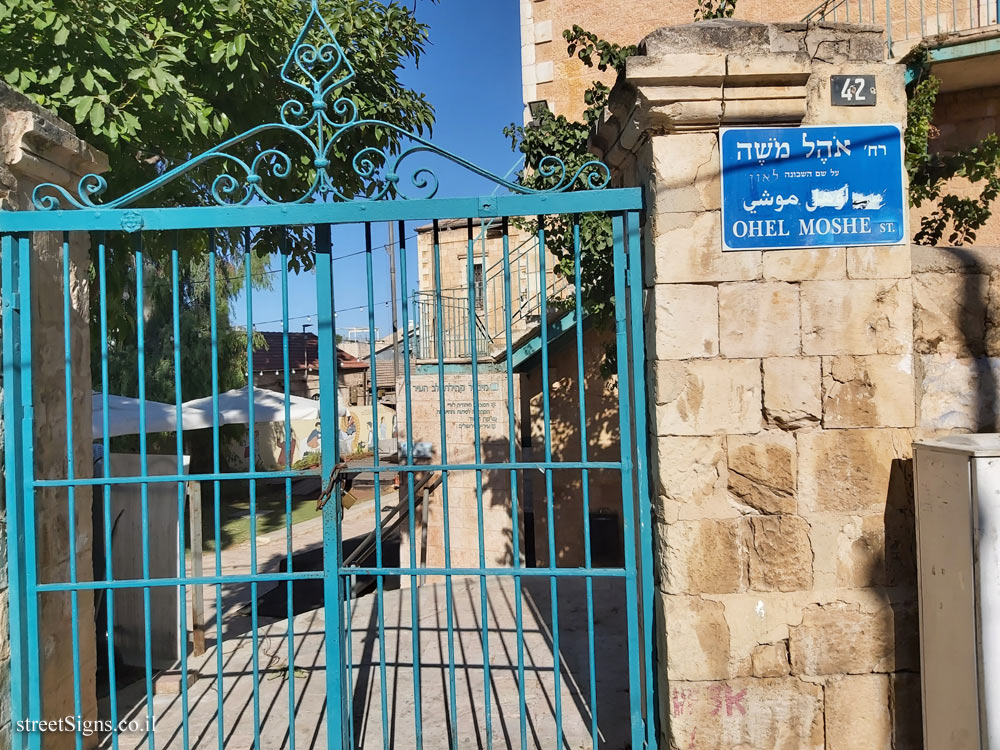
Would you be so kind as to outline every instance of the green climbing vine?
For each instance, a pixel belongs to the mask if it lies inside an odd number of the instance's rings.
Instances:
[[[694,12],[694,19],[698,21],[733,17],[736,6],[736,0],[697,0],[697,7]]]
[[[519,176],[520,183],[535,190],[554,187],[555,178],[542,174],[538,167],[543,157],[553,155],[562,159],[570,173],[594,158],[587,147],[590,132],[606,107],[611,88],[596,80],[584,93],[585,108],[582,119],[578,121],[544,110],[528,126],[508,125],[503,133],[511,139],[512,147],[525,155],[525,168]],[[582,303],[592,323],[598,327],[605,327],[614,319],[614,276],[611,220],[604,213],[590,213],[579,215],[581,292]],[[603,71],[609,70],[622,71],[628,57],[636,53],[636,47],[619,45],[601,40],[594,34],[576,25],[563,32],[569,55],[578,57],[585,65]],[[574,226],[570,217],[549,217],[545,224],[546,247],[557,259],[556,272],[572,279],[575,275]],[[609,349],[606,367],[614,366],[613,352]],[[527,228],[535,230],[533,223],[528,221]]]
[[[916,244],[939,245],[947,233],[948,244],[959,245],[974,242],[978,231],[991,217],[993,205],[1000,193],[1000,135],[991,132],[978,143],[951,153],[933,152],[929,145],[938,132],[933,125],[933,116],[941,81],[930,75],[919,80],[912,88],[909,99],[907,128],[904,141],[906,164],[910,182],[909,199],[912,206],[933,205],[932,211],[921,219],[921,225],[914,237]],[[979,197],[963,197],[947,191],[950,181],[955,178],[963,178],[973,185],[981,186]]]

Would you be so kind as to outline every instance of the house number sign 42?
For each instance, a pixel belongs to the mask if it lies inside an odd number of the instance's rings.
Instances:
[[[831,75],[831,97],[833,106],[876,106],[876,84],[874,75]]]

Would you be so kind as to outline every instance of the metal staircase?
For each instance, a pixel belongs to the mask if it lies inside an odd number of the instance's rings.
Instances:
[[[474,318],[477,359],[494,359],[506,347],[506,331],[509,324],[514,341],[540,323],[542,291],[538,238],[533,234],[508,253],[510,310],[506,311],[507,285],[504,260],[497,261],[485,270],[481,290],[471,302],[468,286],[431,291],[416,291],[412,298],[412,307],[420,330],[415,353],[418,359],[437,360],[439,356],[452,361],[469,361],[472,357],[469,317],[471,307]],[[551,259],[547,266],[544,292],[547,300],[555,300],[565,295],[571,286],[565,277],[552,269]],[[440,353],[436,342],[441,337]]]

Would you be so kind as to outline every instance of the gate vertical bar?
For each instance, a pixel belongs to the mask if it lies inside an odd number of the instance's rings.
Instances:
[[[656,721],[655,698],[656,682],[653,670],[654,631],[653,614],[654,588],[653,579],[652,523],[649,487],[648,446],[644,321],[643,314],[643,290],[641,244],[638,212],[627,212],[626,217],[628,270],[630,287],[628,312],[631,322],[634,418],[636,440],[635,453],[636,474],[638,485],[638,524],[640,544],[640,580],[643,618],[645,701],[647,748],[656,748]]]
[[[512,326],[512,304],[509,235],[509,220],[505,216],[502,221],[502,251],[506,357],[508,364],[506,368],[507,382],[509,460],[512,465],[517,462],[517,445],[515,432],[514,391],[513,369],[511,362],[513,355]],[[521,575],[514,575],[516,645],[517,657],[518,710],[521,750],[527,750],[527,730],[524,653],[522,584]],[[512,531],[513,563],[515,570],[520,569],[522,564],[520,532],[521,514],[519,510],[517,472],[513,468],[510,472],[512,511]]]
[[[217,577],[222,577],[221,534],[221,484],[218,478],[221,471],[219,402],[218,327],[216,297],[216,238],[214,230],[209,233],[208,262],[208,277],[210,318],[212,401],[212,449],[213,471],[216,477],[213,481],[214,541],[215,568]],[[223,599],[220,584],[216,584],[216,671],[218,746],[220,750],[224,750],[225,735],[224,700],[223,617]]]
[[[23,477],[21,465],[23,446],[22,435],[17,427],[22,421],[21,386],[21,364],[23,343],[20,336],[20,316],[19,258],[15,250],[15,235],[4,234],[1,243],[2,280],[3,390],[4,443],[6,469],[5,486],[6,504],[10,658],[10,717],[13,723],[24,718],[28,702],[29,675],[26,642],[28,625],[25,592],[25,544],[22,487]],[[26,737],[12,732],[12,747],[24,747]],[[25,301],[30,303],[30,295],[25,295]]]
[[[27,235],[19,235],[17,245],[20,300],[21,356],[21,474],[24,514],[25,596],[27,600],[28,656],[26,677],[28,677],[28,718],[37,721],[42,718],[42,674],[39,653],[38,580],[38,558],[35,542],[35,423],[34,388],[31,378],[33,351],[31,333],[31,238]],[[28,736],[28,747],[35,750],[41,747],[42,738],[37,729]]]
[[[252,475],[257,472],[256,459],[256,435],[253,339],[254,334],[253,311],[253,280],[251,264],[251,230],[247,226],[242,233],[244,256],[244,291],[246,298],[246,345],[248,392],[248,439],[249,469]],[[251,630],[251,654],[253,686],[252,705],[254,728],[254,750],[260,750],[260,680],[258,618],[258,583],[252,579],[250,586]],[[250,562],[251,576],[254,580],[258,573],[257,540],[257,479],[250,478],[249,485],[250,542]]]
[[[291,471],[293,462],[293,452],[291,440],[290,363],[289,340],[289,285],[288,281],[289,235],[287,230],[282,230],[280,248],[282,315],[282,344],[284,420],[285,471]],[[288,750],[295,750],[295,718],[296,714],[295,695],[295,625],[293,580],[289,579],[286,590],[287,634],[288,732]],[[284,484],[286,506],[286,569],[289,574],[293,573],[293,554],[294,548],[292,490],[292,482],[290,477],[286,477]]]
[[[467,234],[468,248],[467,257],[470,357],[473,405],[474,459],[476,468],[477,534],[479,571],[486,569],[483,496],[481,421],[478,377],[479,367],[478,337],[476,327],[476,306],[479,302],[477,283],[474,277],[474,243],[473,222],[471,218],[467,222]],[[481,642],[483,653],[483,673],[486,744],[487,750],[493,750],[491,698],[489,632],[489,617],[486,576],[479,575],[482,623]],[[484,236],[486,229],[482,225],[481,231]]]
[[[27,643],[28,655],[26,676],[33,675],[34,679],[29,679],[28,718],[37,721],[42,718],[41,705],[42,675],[40,657],[39,631],[40,625],[37,580],[36,525],[35,492],[33,390],[32,374],[33,358],[31,315],[32,294],[31,279],[31,238],[21,234],[18,241],[19,269],[19,287],[21,295],[20,335],[21,347],[20,367],[21,371],[22,488],[24,513],[25,588],[27,613]],[[41,734],[36,730],[29,734],[29,749],[36,750],[41,747]]]
[[[101,357],[102,437],[102,474],[105,479],[110,477],[110,449],[109,366],[107,280],[107,237],[103,232],[98,242],[99,301],[100,309]],[[114,622],[115,618],[114,601],[115,590],[106,588],[106,634],[108,653],[109,707],[112,724],[111,737],[112,750],[119,750],[117,687],[117,676],[115,666]],[[111,493],[111,485],[105,484],[102,489],[105,568],[105,582],[110,583],[113,578]]]
[[[399,250],[400,290],[402,305],[404,367],[406,458],[406,475],[408,498],[408,521],[410,568],[417,569],[417,544],[415,499],[414,494],[411,383],[411,337],[407,271],[405,223],[399,221]],[[410,580],[411,632],[412,663],[413,669],[415,750],[422,750],[422,717],[419,598],[418,578],[414,575]],[[398,435],[399,417],[398,412],[399,396],[397,392],[396,401],[396,447],[398,452]],[[422,336],[425,329],[421,322],[419,330]],[[398,389],[398,378],[394,387]]]
[[[586,465],[588,458],[588,436],[586,402],[586,376],[584,364],[583,322],[580,215],[574,215],[572,221],[575,299],[574,300],[576,340],[578,391],[580,427],[580,460]],[[588,651],[589,655],[589,696],[591,704],[591,739],[593,750],[598,749],[598,709],[596,699],[597,688],[593,588],[593,576],[587,576],[586,583]],[[590,485],[589,472],[585,467],[581,472],[583,514],[584,562],[587,569],[592,568],[592,557],[590,523]]]
[[[552,462],[549,355],[546,263],[545,216],[538,215],[537,220],[539,267],[540,310],[539,319],[543,415],[546,506],[549,567],[553,572],[549,579],[550,585],[555,717],[557,746],[561,748],[563,741],[560,634],[559,618],[558,577],[555,573],[556,568],[554,496]]]
[[[171,256],[171,285],[175,410],[176,427],[175,446],[177,457],[176,469],[178,476],[184,474],[184,433],[182,407],[182,396],[179,260],[180,232],[175,232]],[[185,750],[190,747],[188,678],[187,585],[180,585],[181,674],[182,739]],[[186,482],[178,481],[178,578],[186,579],[185,533]],[[202,556],[201,544],[196,547],[192,542],[191,549],[192,564],[196,556]],[[192,521],[201,518],[200,510],[201,492],[196,495],[199,511],[196,517],[192,512]],[[200,539],[200,531],[193,528],[192,539]],[[194,587],[195,597],[199,596],[200,587]]]
[[[350,638],[351,634],[344,631],[341,595],[342,589],[340,576],[342,559],[339,530],[340,497],[338,492],[323,508],[324,589],[325,642],[327,700],[327,747],[332,750],[346,746],[345,713],[349,708],[350,697],[343,694],[343,637]],[[319,362],[332,365],[319,367],[322,474],[323,479],[330,479],[335,466],[339,463],[337,369],[331,248],[332,242],[330,225],[316,225],[315,231],[318,334]]]
[[[71,298],[70,235],[64,231],[62,243],[64,376],[65,401],[67,480],[75,480],[75,444],[73,427],[72,358],[71,314],[72,310]],[[70,591],[71,609],[71,632],[73,695],[73,709],[76,716],[81,716],[81,686],[79,624],[79,593],[75,588]],[[67,488],[67,524],[70,583],[75,585],[77,581],[76,496],[76,489],[71,483]],[[78,726],[75,732],[75,747],[79,750],[83,747],[82,730]]]
[[[620,213],[612,216],[614,255],[615,321],[619,406],[622,500],[626,578],[626,608],[628,643],[629,705],[632,748],[643,748],[645,734],[640,695],[641,690],[640,677],[639,630],[637,606],[636,554],[632,448],[631,441],[632,417],[628,355],[628,326],[626,302],[626,285],[627,257],[625,251],[624,217]]]
[[[148,475],[146,416],[145,341],[144,262],[142,236],[138,235],[136,239],[135,264],[136,272],[136,320],[140,467],[141,478],[145,480]],[[152,652],[151,633],[151,588],[147,585],[142,588],[144,633],[146,702],[148,726],[147,743],[150,750],[155,750],[154,734],[151,730],[154,720]],[[143,481],[140,486],[141,541],[142,571],[143,581],[148,582],[150,578],[149,517],[148,482]]]
[[[370,388],[372,415],[372,431],[373,445],[369,447],[373,450],[374,480],[374,506],[376,567],[381,571],[383,567],[383,542],[381,480],[379,446],[378,395],[375,320],[371,222],[365,224],[365,255],[367,282],[367,309],[369,340],[369,356],[371,379]],[[390,718],[388,714],[388,706],[386,680],[385,628],[384,605],[384,575],[380,572],[376,577],[377,628],[379,647],[379,673],[381,720],[383,741],[384,750],[390,749]],[[392,249],[389,245],[388,249],[391,257]]]
[[[451,543],[448,488],[448,452],[445,398],[444,360],[445,354],[443,347],[444,337],[441,316],[441,294],[440,229],[439,220],[433,220],[433,263],[436,315],[437,372],[439,389],[440,451],[442,470],[442,519],[444,543],[444,556],[445,568],[450,571],[451,567]],[[457,697],[455,666],[452,575],[446,574],[446,611],[449,681],[449,748],[458,748]]]

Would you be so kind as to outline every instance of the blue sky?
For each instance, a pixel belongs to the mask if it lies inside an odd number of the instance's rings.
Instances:
[[[418,0],[417,17],[430,26],[430,42],[418,68],[411,65],[401,76],[409,87],[424,92],[437,113],[432,139],[435,144],[503,177],[518,159],[501,131],[508,123],[522,121],[520,66],[519,13],[517,0],[442,0],[439,4]],[[334,259],[334,281],[338,331],[368,326],[365,256],[354,254],[364,249],[363,231],[359,226],[352,231],[341,229],[334,231]],[[382,336],[389,332],[391,319],[388,258],[385,251],[386,225],[373,227],[373,263],[375,322]],[[490,194],[495,185],[440,158],[427,161],[440,179],[438,198]],[[316,331],[315,277],[311,273],[289,277],[290,331],[301,331],[303,324],[313,324],[308,330]],[[274,290],[253,292],[254,324],[258,330],[281,330],[281,296],[279,276],[273,273]],[[235,325],[246,326],[246,304],[244,298],[233,304]],[[409,277],[416,279],[415,238],[407,242]],[[417,224],[407,225],[407,235],[412,235]]]

